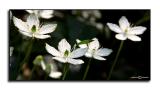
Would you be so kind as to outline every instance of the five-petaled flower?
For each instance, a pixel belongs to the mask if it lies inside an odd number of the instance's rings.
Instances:
[[[120,40],[126,40],[127,38],[133,41],[141,41],[141,38],[138,36],[136,35],[140,35],[143,34],[146,29],[146,27],[140,26],[136,26],[132,27],[125,16],[122,16],[119,21],[119,26],[115,24],[109,23],[107,23],[108,27],[113,31],[117,33],[115,37]]]
[[[37,16],[41,18],[48,19],[52,18],[54,16],[53,13],[54,15],[54,10],[26,10],[28,13],[33,14],[33,13],[37,15]]]
[[[107,48],[100,48],[100,46],[99,42],[97,38],[93,38],[92,40],[94,40],[86,45],[85,44],[79,45],[79,47],[84,48],[88,47],[86,48],[88,48],[86,53],[85,56],[91,58],[93,58],[99,60],[105,60],[107,59],[103,58],[103,56],[107,56],[111,54],[112,52],[112,50]],[[78,43],[81,41],[77,40]]]
[[[45,39],[50,37],[51,36],[46,34],[53,32],[57,26],[57,24],[47,24],[40,26],[40,22],[38,18],[39,17],[34,14],[30,14],[27,18],[27,21],[25,22],[20,19],[19,19],[15,17],[13,17],[13,21],[15,25],[19,30],[19,32],[26,36],[40,39]]]
[[[57,50],[53,47],[49,46],[51,45],[46,44],[46,50],[55,57],[52,58],[60,62],[65,63],[69,63],[75,65],[79,64],[83,64],[84,62],[84,61],[80,59],[76,59],[74,58],[78,58],[82,56],[86,53],[87,49],[85,48],[79,48],[72,51],[71,52],[71,48],[70,44],[65,40],[67,39],[63,39],[59,42],[58,46],[58,50]]]

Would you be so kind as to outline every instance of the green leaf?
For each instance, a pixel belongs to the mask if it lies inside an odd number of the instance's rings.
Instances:
[[[78,45],[85,44],[87,44],[93,41],[94,40],[83,40],[79,43],[78,44]]]

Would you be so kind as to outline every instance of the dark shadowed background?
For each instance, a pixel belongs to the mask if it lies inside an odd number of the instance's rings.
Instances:
[[[110,80],[122,81],[123,80],[127,81],[130,80],[150,80],[150,10],[54,10],[54,17],[50,19],[39,19],[43,23],[52,22],[58,25],[55,31],[51,34],[51,38],[43,40],[37,39],[35,41],[29,59],[29,63],[27,67],[31,70],[33,66],[32,62],[37,55],[43,55],[44,57],[50,55],[45,49],[45,42],[57,48],[58,43],[61,39],[66,38],[69,43],[73,46],[77,39],[83,40],[87,39],[91,39],[97,37],[101,45],[101,47],[113,49],[113,53],[112,54],[104,58],[108,59],[106,61],[92,60],[91,63],[90,69],[87,76],[86,80],[92,81],[96,81],[98,80],[102,81],[106,81],[110,69],[117,52],[120,42],[120,40],[115,39],[115,33],[108,29],[106,23],[109,22],[118,24],[119,19],[123,16],[126,16],[130,23],[137,26],[144,26],[148,29],[141,35],[142,41],[140,42],[135,42],[128,40],[125,41],[117,63],[115,67],[112,75]],[[17,80],[18,77],[21,77],[20,80],[27,80],[19,73],[20,63],[24,59],[26,51],[30,38],[27,37],[19,33],[17,28],[13,24],[12,18],[9,14],[10,17],[9,22],[9,49],[12,45],[14,48],[12,56],[7,56],[9,57],[9,61],[8,65],[9,69],[9,80],[14,81],[12,80]],[[79,66],[75,66],[71,65],[66,80],[75,80],[79,81],[82,79],[88,60],[86,57],[82,57],[85,63]],[[10,10],[12,13],[12,15],[25,21],[25,19],[28,14],[25,10]],[[34,72],[34,76],[32,80],[43,80],[45,76],[45,72],[39,69]],[[59,71],[62,71],[62,64],[55,61],[58,66]],[[130,78],[133,77],[139,77],[148,77],[143,79],[139,78]],[[49,77],[48,76],[47,80],[57,80]]]

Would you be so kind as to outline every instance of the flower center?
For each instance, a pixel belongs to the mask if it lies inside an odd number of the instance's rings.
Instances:
[[[128,27],[127,30],[126,28],[124,32],[127,33],[128,31]]]
[[[34,24],[31,29],[32,33],[35,33],[36,31],[36,26]]]
[[[91,53],[93,56],[94,54],[96,50],[97,49],[93,49]]]
[[[69,51],[67,49],[64,53],[64,57],[68,57],[69,53]]]

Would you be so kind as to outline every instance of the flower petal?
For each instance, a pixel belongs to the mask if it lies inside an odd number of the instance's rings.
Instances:
[[[137,26],[132,28],[131,29],[129,32],[129,34],[133,34],[138,35],[145,33],[143,32],[148,28],[141,26]]]
[[[62,73],[61,72],[57,72],[51,71],[49,75],[49,77],[54,78],[56,79],[61,77]]]
[[[86,57],[90,58],[94,55],[92,55],[91,51],[87,51],[85,54]]]
[[[123,34],[116,34],[116,36],[115,37],[120,40],[126,40],[127,38],[127,36]]]
[[[94,55],[93,58],[99,60],[106,60],[106,59],[100,56],[96,55]]]
[[[132,40],[133,41],[141,41],[141,38],[135,35],[128,35],[128,39]]]
[[[118,25],[110,23],[107,23],[107,24],[109,28],[110,29],[115,32],[118,33],[122,33],[122,31],[120,27]]]
[[[39,27],[39,22],[40,24],[38,17],[38,16],[33,13],[34,14],[30,14],[27,18],[27,23],[29,27],[30,30],[33,26],[34,25],[35,25],[37,30]]]
[[[119,24],[122,30],[125,30],[130,27],[130,24],[125,16],[122,16],[119,21]]]
[[[50,35],[45,35],[35,34],[34,37],[41,39],[51,38],[50,37]]]
[[[63,53],[67,50],[70,52],[71,48],[70,44],[65,40],[67,39],[63,39],[59,42],[58,47],[59,51]]]
[[[92,49],[96,49],[97,50],[100,46],[99,42],[97,38],[93,38],[92,40],[94,40],[88,44],[89,49],[94,50]]]
[[[48,25],[43,25],[40,29],[38,33],[41,34],[47,34],[53,32],[57,26],[57,24],[46,24]]]
[[[85,62],[83,60],[79,59],[67,59],[67,62],[74,65],[83,64]]]
[[[40,16],[43,18],[48,19],[53,17],[54,10],[40,10]]]
[[[60,52],[58,51],[53,47],[52,47],[46,43],[46,46],[45,47],[48,52],[54,56],[58,56],[56,57],[61,56]]]
[[[95,52],[95,55],[102,56],[107,56],[111,54],[112,53],[112,49],[104,48],[102,48],[98,50]]]
[[[60,62],[65,63],[68,61],[64,58],[62,57],[54,57],[52,58]]]
[[[20,33],[26,36],[31,37],[32,37],[32,33],[31,32],[27,32],[20,30],[19,31]]]
[[[13,22],[16,27],[20,30],[24,32],[29,32],[28,29],[26,22],[24,22],[20,19],[17,18],[13,16]]]
[[[85,55],[86,51],[87,53],[87,48],[79,48],[77,49],[72,52],[71,53],[70,57],[73,58],[77,58],[82,56]]]

